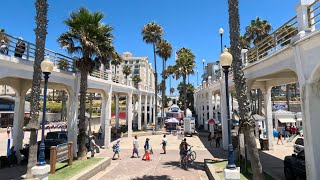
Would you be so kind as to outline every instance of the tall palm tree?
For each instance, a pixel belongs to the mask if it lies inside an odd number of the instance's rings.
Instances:
[[[80,96],[79,129],[79,145],[78,158],[81,160],[86,160],[87,158],[86,154],[87,150],[85,144],[86,135],[85,128],[85,121],[87,85],[87,76],[97,67],[97,63],[105,63],[109,53],[113,48],[112,46],[113,36],[111,32],[113,28],[112,27],[101,22],[104,16],[101,12],[91,12],[85,8],[81,8],[77,11],[71,13],[69,18],[63,22],[69,27],[69,31],[62,34],[58,39],[58,41],[61,47],[67,50],[69,54],[78,54],[82,57],[78,60],[76,65],[80,72]]]
[[[125,74],[125,78],[127,79],[128,75],[132,74],[131,73],[131,67],[126,65],[127,66],[123,66],[122,73]]]
[[[61,90],[60,93],[62,105],[61,112],[61,119],[62,121],[66,121],[67,119],[67,114],[66,97],[66,92],[63,90]],[[69,62],[65,59],[60,59],[60,61],[58,63],[58,67],[59,69],[64,71],[68,71],[69,67]]]
[[[37,134],[36,132],[40,127],[39,121],[38,121],[40,105],[39,102],[41,90],[41,76],[42,74],[40,65],[44,58],[45,48],[45,44],[47,32],[47,27],[48,19],[47,21],[48,4],[46,0],[35,0],[36,17],[35,19],[36,23],[35,34],[36,40],[36,44],[35,55],[33,76],[31,92],[30,113],[31,119],[27,125],[27,129],[31,131],[30,133],[29,150],[29,156],[27,168],[27,178],[32,178],[31,168],[36,166],[38,145],[37,140]]]
[[[164,121],[164,106],[166,101],[165,94],[166,86],[165,88],[166,71],[165,73],[166,67],[166,61],[171,57],[172,53],[172,47],[170,43],[166,40],[162,40],[156,45],[157,47],[156,53],[159,54],[157,55],[163,59],[162,76],[162,101],[161,118],[161,127],[163,127]]]
[[[112,66],[113,64],[115,68],[115,73],[114,73],[116,76],[117,72],[117,66],[121,64],[123,59],[122,60],[122,56],[118,53],[114,51],[111,55],[112,60],[111,62]]]
[[[236,92],[236,98],[239,104],[243,104],[239,107],[240,125],[241,131],[244,132],[245,138],[248,145],[248,149],[251,159],[251,166],[253,174],[253,179],[257,180],[264,179],[263,170],[262,172],[262,167],[259,156],[254,133],[255,123],[251,115],[250,106],[250,102],[247,96],[247,87],[246,82],[242,68],[243,66],[241,58],[240,39],[240,25],[239,8],[238,10],[239,4],[239,0],[228,0],[228,4],[230,37],[231,51],[233,56],[233,60],[232,67],[235,86]]]
[[[163,35],[163,31],[160,25],[159,25],[154,22],[150,22],[152,23],[149,23],[144,26],[143,25],[142,31],[143,41],[147,43],[148,44],[152,44],[153,48],[154,60],[154,69],[155,87],[155,102],[158,102],[157,99],[158,85],[157,87],[158,79],[157,69],[156,54],[156,45],[161,39]],[[157,103],[154,103],[155,115],[157,115]],[[158,128],[158,122],[156,118],[156,122],[155,127],[157,131]]]
[[[249,39],[255,45],[268,36],[271,30],[272,30],[272,26],[271,25],[267,20],[263,20],[259,17],[258,16],[255,20],[251,20],[251,24],[245,28],[245,37]]]
[[[194,72],[193,70],[195,66],[195,56],[191,51],[190,49],[186,48],[183,47],[177,51],[177,57],[175,66],[178,67],[179,67],[177,72],[176,70],[176,76],[177,78],[182,77],[183,79],[183,100],[184,114],[186,117],[187,109],[187,88],[186,79],[187,75],[195,73]]]

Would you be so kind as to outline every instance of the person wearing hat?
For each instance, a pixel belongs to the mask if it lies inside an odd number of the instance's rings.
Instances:
[[[8,51],[8,47],[3,39],[2,41],[1,39],[0,53],[1,54],[2,54],[8,55],[9,49]]]
[[[118,157],[118,160],[121,160],[120,155],[120,139],[115,143],[117,144],[114,144],[112,148],[113,148],[113,150],[114,154],[112,159],[115,160],[115,156],[117,153]]]
[[[146,156],[148,149],[149,151],[150,146],[149,145],[149,140],[151,139],[147,138],[146,139],[144,147],[145,152],[142,158],[142,160],[145,160],[145,156]]]
[[[25,48],[25,43],[24,43],[22,38],[20,37],[19,36],[18,40],[17,44],[16,44],[14,56],[17,57],[22,58],[23,53],[24,55],[25,50],[26,46]]]

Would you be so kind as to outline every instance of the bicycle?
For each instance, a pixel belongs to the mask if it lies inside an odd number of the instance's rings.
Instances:
[[[187,150],[187,155],[184,156],[181,163],[181,166],[186,168],[190,165],[193,164],[193,163],[196,159],[196,152],[192,150],[192,146],[193,147],[192,145],[188,151]]]

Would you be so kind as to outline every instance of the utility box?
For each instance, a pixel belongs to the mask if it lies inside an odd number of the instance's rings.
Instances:
[[[184,123],[184,134],[189,134],[191,135],[196,133],[195,128],[195,118],[191,117],[192,118],[185,118],[183,119]]]

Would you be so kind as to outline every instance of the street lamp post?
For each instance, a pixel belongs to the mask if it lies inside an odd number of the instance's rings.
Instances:
[[[222,47],[222,41],[223,37],[222,39],[224,31],[222,27],[220,27],[219,32],[220,36],[220,40],[221,42],[220,41],[221,52],[221,54],[223,50]]]
[[[199,85],[198,82],[198,73],[199,71],[197,69],[197,87]]]
[[[54,65],[50,60],[50,56],[46,56],[44,61],[41,62],[41,69],[44,75],[44,96],[43,109],[42,126],[42,130],[40,148],[39,152],[38,165],[44,165],[46,164],[45,159],[45,153],[44,134],[45,129],[46,107],[46,103],[47,87],[49,76],[51,73],[53,69]]]
[[[205,74],[205,70],[204,66],[205,60],[204,59],[202,60],[203,66],[203,76]]]
[[[228,81],[228,77],[229,69],[232,63],[233,58],[231,54],[229,53],[227,48],[225,48],[220,56],[220,64],[223,69],[224,69],[225,77],[225,81],[226,97],[227,113],[228,131],[228,162],[227,167],[228,169],[232,169],[236,168],[236,165],[234,163],[233,148],[231,134],[231,125],[232,121],[230,117],[229,104],[229,98]]]

